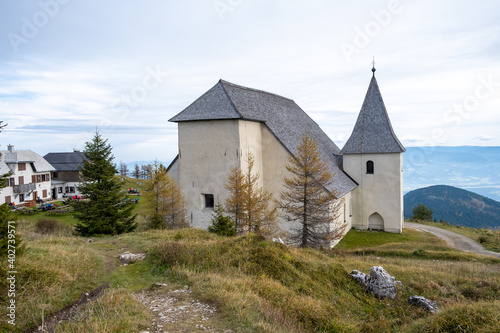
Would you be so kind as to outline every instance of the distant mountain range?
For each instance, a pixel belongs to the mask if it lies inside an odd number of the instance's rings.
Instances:
[[[433,218],[438,221],[442,220],[455,225],[477,228],[485,228],[496,229],[500,228],[500,202],[488,198],[472,192],[451,186],[443,185],[436,185],[411,191],[404,195],[404,215],[405,219],[410,218],[414,207],[423,204],[428,208],[433,210]]]
[[[438,146],[434,147],[406,147],[407,151],[403,155],[403,184],[405,193],[415,189],[441,184],[454,186],[474,192],[495,200],[500,201],[500,147],[468,146],[448,147],[450,146]]]

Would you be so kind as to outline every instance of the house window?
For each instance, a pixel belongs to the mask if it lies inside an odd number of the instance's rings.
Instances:
[[[53,172],[53,178],[58,178],[58,172]]]
[[[204,194],[205,208],[213,208],[214,206],[214,195],[212,194]]]
[[[19,185],[23,185],[24,183],[24,176],[19,176],[18,179]]]
[[[58,187],[58,193],[63,193],[63,187]]]
[[[41,176],[41,180],[42,182],[46,181],[46,175],[44,174],[42,175]]]
[[[18,171],[25,171],[26,169],[26,163],[18,163]]]
[[[366,173],[369,174],[374,174],[374,162],[372,161],[367,161],[366,164],[366,169],[367,169]]]
[[[14,186],[15,184],[15,177],[14,179],[13,177],[9,179],[9,184],[10,182],[9,186]]]
[[[24,194],[19,194],[19,202],[24,202]]]

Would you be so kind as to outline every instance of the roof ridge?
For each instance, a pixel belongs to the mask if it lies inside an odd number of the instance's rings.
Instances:
[[[242,89],[265,94],[270,95],[284,99],[289,101],[294,102],[294,100],[287,97],[282,96],[277,94],[262,90],[248,87],[232,83],[231,82],[220,79],[219,82],[226,84]]]
[[[232,99],[227,91],[225,85],[224,87],[225,80],[224,82],[221,78],[219,81],[219,83],[221,83],[222,88],[225,94],[229,100],[232,106],[236,112],[242,119],[244,118],[240,111],[237,108]]]

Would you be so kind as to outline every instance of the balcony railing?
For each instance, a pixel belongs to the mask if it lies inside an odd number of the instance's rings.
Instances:
[[[32,191],[34,191],[36,188],[36,183],[27,183],[29,184],[18,185],[14,185],[13,189],[14,193],[26,193]]]

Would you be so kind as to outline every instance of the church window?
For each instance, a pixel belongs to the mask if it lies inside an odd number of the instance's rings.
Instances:
[[[214,206],[214,195],[212,194],[204,194],[205,206],[205,208],[213,208]]]
[[[366,171],[367,169],[366,173],[369,174],[374,174],[374,162],[372,161],[367,161],[366,166]]]

